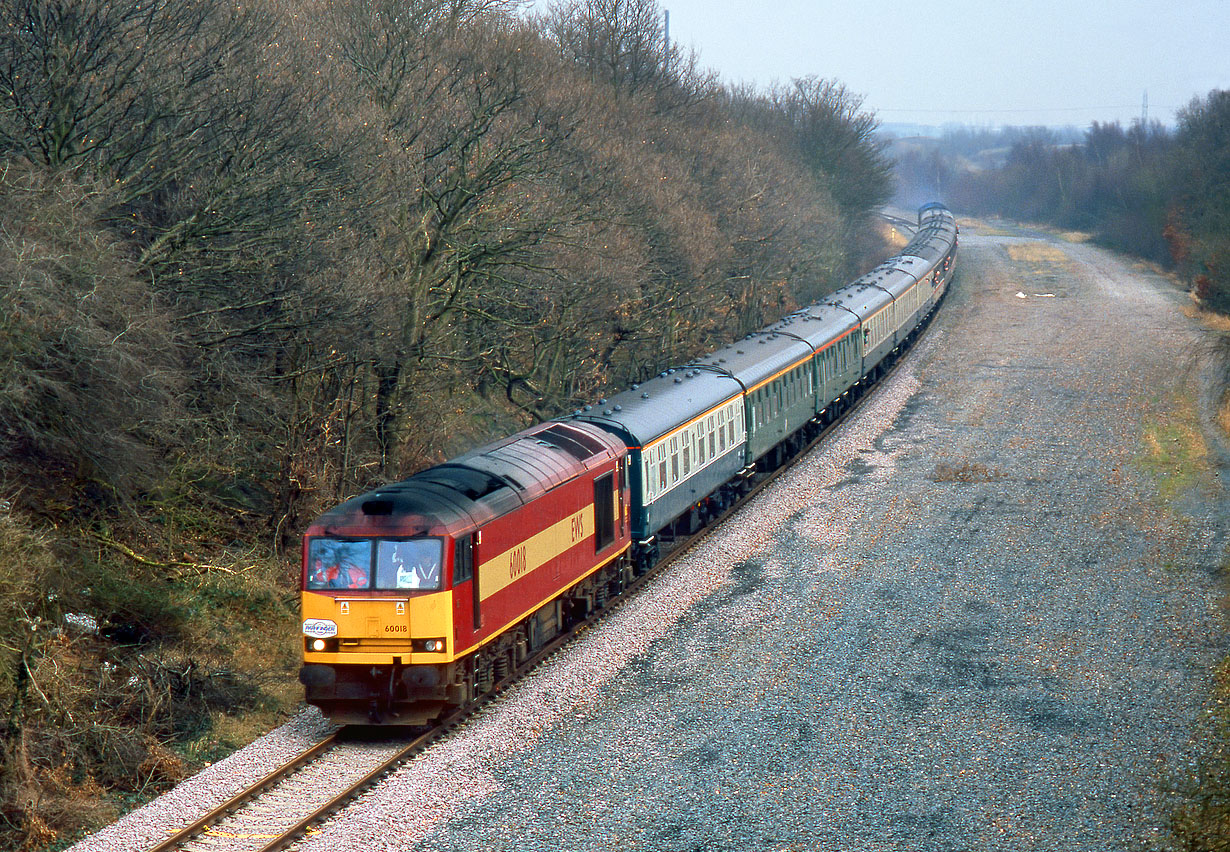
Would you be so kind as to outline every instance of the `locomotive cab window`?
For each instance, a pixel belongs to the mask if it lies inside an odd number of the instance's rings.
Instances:
[[[335,589],[366,589],[370,583],[370,568],[373,542],[369,540],[351,541],[326,538],[314,538],[309,541],[306,588],[310,590]]]
[[[615,495],[613,485],[613,474],[608,473],[594,480],[595,545],[595,551],[600,552],[615,540]]]
[[[376,589],[415,590],[435,590],[440,588],[442,571],[442,541],[436,537],[401,541],[379,541],[377,550]]]
[[[310,590],[336,589],[435,590],[441,586],[443,545],[439,538],[422,538],[403,540],[370,539],[358,540],[341,540],[321,537],[309,540],[306,588]]]

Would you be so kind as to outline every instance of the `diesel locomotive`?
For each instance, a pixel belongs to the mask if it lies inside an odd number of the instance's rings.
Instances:
[[[792,458],[886,369],[914,338],[945,293],[953,275],[958,238],[957,222],[945,206],[932,202],[919,210],[916,234],[901,252],[823,300],[725,347],[557,420],[545,422],[343,503],[321,516],[305,532],[302,559],[303,665],[299,673],[309,701],[338,723],[423,725],[477,697],[553,638],[620,591],[659,558],[664,542],[697,530],[745,493],[755,478]]]

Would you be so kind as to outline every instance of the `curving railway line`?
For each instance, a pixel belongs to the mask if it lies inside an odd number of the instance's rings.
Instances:
[[[422,728],[353,727],[337,730],[192,822],[168,831],[168,837],[146,852],[275,852],[289,847],[312,832],[315,826],[337,813],[389,773],[448,736],[458,732],[476,711],[498,699],[507,689],[581,633],[601,622],[690,548],[745,505],[824,440],[871,398],[880,384],[879,380],[864,387],[851,405],[798,453],[777,469],[757,474],[751,488],[719,517],[695,533],[663,542],[663,556],[644,574],[633,581],[625,591],[551,641],[496,684],[489,692],[435,723]]]
[[[302,564],[303,665],[299,673],[306,699],[339,724],[427,725],[482,695],[552,640],[622,593],[678,542],[728,512],[758,481],[802,452],[905,352],[941,302],[955,271],[959,228],[946,207],[933,202],[920,208],[913,237],[897,254],[828,296],[742,338],[555,420],[543,422],[346,501],[322,514],[305,531]]]

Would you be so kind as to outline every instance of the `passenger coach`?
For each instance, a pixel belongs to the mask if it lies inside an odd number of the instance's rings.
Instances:
[[[638,543],[637,566],[642,569],[657,558],[660,531],[682,518],[690,530],[709,518],[700,516],[709,496],[738,474],[746,463],[746,429],[743,386],[731,376],[694,367],[667,370],[655,377],[573,415],[568,422],[585,423],[618,437],[628,448],[631,477],[631,499],[632,535]]]

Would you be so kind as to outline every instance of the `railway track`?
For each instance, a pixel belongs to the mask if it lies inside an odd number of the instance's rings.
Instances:
[[[575,638],[605,620],[674,561],[739,510],[826,439],[830,433],[861,408],[881,384],[882,378],[866,386],[848,408],[779,468],[758,475],[747,492],[718,517],[695,533],[666,543],[658,562],[607,604],[553,640],[500,681],[487,694],[429,728],[395,739],[396,728],[340,729],[191,823],[173,830],[168,837],[147,852],[273,852],[288,848],[393,770],[461,727],[477,710],[498,699],[512,685]],[[919,337],[930,323],[930,317],[919,330]]]
[[[916,232],[918,227],[917,221],[916,221],[882,212],[880,213],[881,219],[897,227],[904,228],[908,233],[912,234]]]

